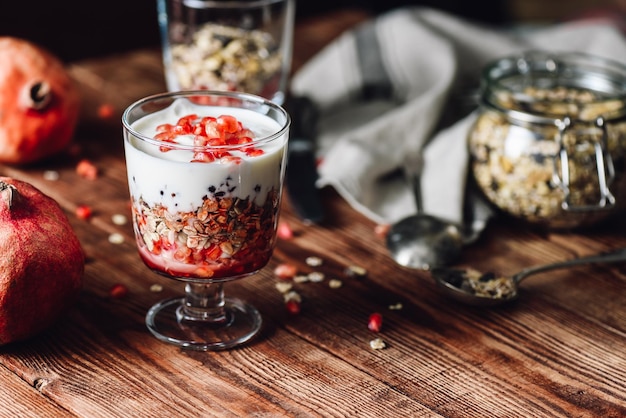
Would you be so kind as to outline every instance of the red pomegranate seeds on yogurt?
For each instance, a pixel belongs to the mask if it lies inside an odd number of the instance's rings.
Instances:
[[[281,168],[284,164],[284,141],[257,141],[255,132],[275,132],[279,124],[269,117],[246,109],[212,107],[211,112],[226,111],[215,115],[201,114],[210,110],[184,102],[175,102],[168,107],[137,120],[133,125],[133,129],[158,141],[155,145],[132,139],[125,141],[129,185],[132,199],[132,216],[140,254],[147,266],[171,275],[212,279],[245,275],[258,270],[267,264],[275,244],[280,198]]]

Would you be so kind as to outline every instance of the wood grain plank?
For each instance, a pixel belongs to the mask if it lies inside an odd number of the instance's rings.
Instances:
[[[3,367],[0,367],[0,382],[2,382],[2,389],[0,393],[0,417],[13,418],[17,417],[24,418],[59,417],[69,417],[75,416],[63,408],[52,403],[35,388],[29,385],[15,374]]]
[[[12,402],[8,413],[17,415],[31,409],[43,417],[63,413],[80,417],[229,416],[420,416],[470,417],[515,416],[548,417],[626,417],[626,355],[623,350],[626,334],[626,310],[620,297],[626,281],[626,265],[589,266],[537,276],[524,282],[519,302],[499,309],[483,310],[459,305],[440,294],[427,272],[402,269],[391,260],[372,222],[355,212],[330,188],[321,192],[330,218],[323,225],[306,226],[294,215],[286,198],[282,219],[293,227],[295,238],[279,242],[270,264],[256,275],[227,285],[227,293],[254,302],[264,317],[263,333],[248,346],[222,353],[187,352],[155,340],[146,329],[143,316],[155,301],[181,293],[182,285],[150,272],[138,257],[131,225],[115,225],[110,218],[115,214],[130,214],[119,115],[132,100],[164,89],[159,50],[149,50],[71,65],[70,69],[83,91],[83,111],[74,146],[67,154],[31,167],[0,166],[0,173],[28,181],[58,201],[65,210],[88,256],[83,293],[77,305],[54,327],[33,340],[0,348],[0,401]],[[626,244],[625,220],[587,231],[543,231],[500,217],[477,243],[465,249],[460,264],[509,274],[523,267],[604,251]],[[272,269],[284,261],[295,264],[301,272],[322,271],[328,278],[322,282],[295,285],[303,298],[301,315],[287,314]],[[328,41],[367,16],[346,14],[335,25],[328,20],[302,27],[296,36],[302,48],[297,67]],[[101,170],[96,181],[83,180],[73,171],[79,158],[90,158]],[[367,329],[367,317],[376,310],[384,315],[384,329],[377,335]],[[76,218],[73,212],[78,204],[90,204],[95,216],[87,222]],[[355,264],[367,268],[367,278],[346,277],[345,267]],[[124,299],[112,299],[108,290],[117,283],[130,289]],[[115,117],[101,118],[97,111],[102,104],[113,104]],[[381,336],[389,346],[384,350],[371,350],[369,340]],[[323,265],[313,268],[304,261],[310,254],[324,259]],[[56,170],[61,177],[55,182],[44,179],[45,170]],[[107,238],[113,233],[121,233],[126,241],[113,245]],[[329,278],[341,279],[343,285],[336,289],[329,286]],[[333,27],[330,37],[316,30]],[[164,288],[159,292],[150,291],[155,282]],[[403,309],[388,309],[401,301]]]

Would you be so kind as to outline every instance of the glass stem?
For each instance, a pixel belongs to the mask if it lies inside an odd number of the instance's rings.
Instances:
[[[205,284],[199,283],[187,283],[185,286],[185,298],[183,306],[179,309],[178,316],[178,321],[190,321],[212,323],[218,325],[222,325],[229,320],[225,306],[223,283],[209,283]]]

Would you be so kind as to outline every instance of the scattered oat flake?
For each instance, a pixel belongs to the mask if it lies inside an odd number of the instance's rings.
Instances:
[[[157,293],[162,291],[163,290],[163,286],[159,284],[152,284],[150,287],[150,291],[153,292]]]
[[[399,310],[403,309],[403,304],[400,302],[393,304],[388,307],[389,310]]]
[[[375,350],[379,350],[384,349],[387,347],[386,343],[381,339],[383,338],[375,338],[369,342],[371,348]]]
[[[292,279],[297,273],[297,268],[295,265],[288,263],[280,263],[274,270],[274,274],[280,279],[284,280],[288,280]]]
[[[325,277],[324,273],[315,271],[310,273],[307,276],[308,280],[312,282],[322,282],[325,278]]]
[[[301,297],[299,293],[293,290],[291,290],[284,294],[284,301],[287,302],[291,301],[295,301],[299,303],[301,302]]]
[[[306,264],[312,267],[317,267],[322,265],[323,264],[323,260],[319,257],[314,256],[310,256],[305,259]]]
[[[124,236],[119,233],[113,233],[111,234],[110,234],[108,239],[110,243],[115,244],[122,244],[124,241]]]
[[[308,275],[305,275],[299,274],[295,276],[294,277],[293,279],[294,283],[305,283],[309,281],[309,279]]]
[[[44,179],[50,181],[57,181],[60,177],[59,172],[55,170],[46,170],[45,172],[44,170],[43,177]]]
[[[294,235],[292,229],[289,224],[285,221],[280,221],[278,225],[277,232],[277,236],[281,239],[288,240],[292,239]]]
[[[329,287],[333,289],[338,289],[338,288],[342,287],[343,283],[341,280],[335,279],[331,279],[329,282]]]
[[[79,176],[89,180],[95,180],[98,176],[98,170],[96,166],[88,159],[83,159],[77,164],[76,168],[76,172]]]
[[[113,215],[112,216],[112,222],[116,225],[120,225],[118,226],[125,225],[128,221],[128,220],[126,216],[122,214],[115,214]]]
[[[364,267],[353,265],[349,265],[345,270],[345,274],[350,277],[354,277],[359,278],[365,277],[367,275],[367,271]]]
[[[109,294],[112,298],[119,299],[125,297],[128,293],[128,289],[125,285],[118,283],[119,284],[114,284],[109,290]]]
[[[87,205],[80,205],[76,207],[75,212],[76,215],[79,219],[86,220],[90,219],[93,213],[92,214],[92,209]]]
[[[293,287],[293,284],[289,282],[284,281],[280,281],[275,284],[276,288],[279,292],[284,294],[285,293],[289,292]]]

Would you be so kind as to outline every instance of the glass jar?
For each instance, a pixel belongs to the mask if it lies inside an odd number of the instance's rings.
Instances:
[[[586,54],[572,53],[552,53],[533,51],[521,55],[502,58],[484,68],[481,80],[481,100],[478,117],[469,134],[470,165],[475,181],[488,200],[504,211],[516,217],[552,228],[570,228],[589,225],[598,222],[626,205],[626,74],[626,65]]]

